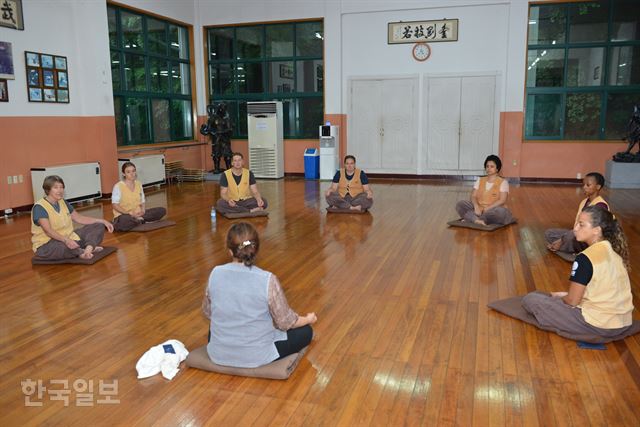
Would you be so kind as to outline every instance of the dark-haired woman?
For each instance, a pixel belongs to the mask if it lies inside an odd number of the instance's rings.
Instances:
[[[215,364],[237,367],[258,367],[299,351],[310,344],[313,334],[311,326],[317,319],[315,313],[309,313],[305,316],[300,316],[290,308],[276,275],[255,266],[255,261],[260,245],[258,233],[252,225],[242,222],[233,225],[228,232],[226,243],[232,262],[215,267],[211,272],[203,304],[203,312],[210,320],[210,338],[207,350],[210,358]]]
[[[55,174],[44,178],[43,186],[45,197],[37,201],[32,208],[31,216],[32,248],[37,257],[52,260],[70,259],[78,257],[84,259],[92,259],[94,253],[102,250],[101,244],[105,228],[111,233],[114,226],[106,220],[89,217],[80,214],[63,198],[65,185],[63,179]],[[81,229],[74,231],[73,222],[85,225]]]
[[[511,223],[513,219],[510,211],[505,205],[508,197],[509,187],[508,181],[499,175],[502,165],[501,161],[498,156],[490,155],[485,159],[484,166],[486,175],[477,179],[474,185],[470,200],[459,201],[456,206],[456,210],[459,216],[465,221],[471,222],[482,225],[497,224],[505,225]]]
[[[534,316],[544,329],[552,330],[563,336],[587,335],[599,337],[590,342],[607,342],[620,336],[632,325],[632,312],[634,308],[628,271],[629,265],[629,255],[625,236],[619,223],[610,212],[596,205],[585,209],[580,213],[573,231],[577,240],[585,243],[589,246],[576,257],[569,279],[570,283],[568,292],[553,292],[549,294],[536,292],[526,295],[522,301],[523,307]]]
[[[589,172],[583,180],[583,193],[587,196],[580,204],[575,218],[574,225],[578,220],[580,213],[586,208],[590,206],[599,206],[606,210],[610,210],[607,202],[600,196],[600,192],[604,186],[605,182],[605,178],[600,173],[594,172]],[[545,239],[547,243],[547,248],[552,251],[560,251],[570,253],[577,253],[585,249],[587,245],[576,240],[572,229],[549,229],[545,231]]]
[[[162,207],[158,207],[145,209],[145,198],[141,183],[137,179],[137,173],[135,165],[131,162],[125,162],[122,166],[123,179],[114,185],[112,192],[112,206],[114,218],[113,222],[115,231],[129,231],[138,225],[147,222],[157,221],[166,215],[166,209]]]

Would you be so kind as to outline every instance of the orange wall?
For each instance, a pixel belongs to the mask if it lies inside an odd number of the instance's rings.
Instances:
[[[523,112],[502,112],[500,116],[500,153],[503,164],[503,174],[508,177],[539,178],[560,178],[575,179],[578,173],[583,174],[594,171],[604,174],[606,161],[617,152],[626,150],[627,144],[623,142],[543,142],[523,141],[523,124],[524,116]]]
[[[114,182],[118,179],[117,166],[117,155],[114,116],[82,117],[31,117],[0,117],[0,127],[2,134],[0,141],[0,209],[14,208],[32,204],[33,200],[30,171],[31,167],[49,166],[94,161],[100,162],[101,168],[102,192],[110,193]],[[7,175],[23,175],[23,183],[8,185]]]

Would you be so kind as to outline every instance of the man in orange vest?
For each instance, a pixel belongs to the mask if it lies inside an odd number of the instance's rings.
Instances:
[[[224,172],[221,176],[220,180],[221,196],[216,205],[217,210],[222,213],[235,213],[252,212],[267,209],[267,200],[262,198],[258,190],[256,180],[254,174],[249,170],[243,167],[244,161],[242,153],[234,153],[232,156],[232,167]]]
[[[356,158],[352,155],[347,155],[344,159],[344,167],[336,172],[331,185],[325,194],[327,203],[332,207],[342,209],[349,209],[357,211],[367,211],[373,205],[373,193],[369,185],[367,176],[364,171],[356,168]]]

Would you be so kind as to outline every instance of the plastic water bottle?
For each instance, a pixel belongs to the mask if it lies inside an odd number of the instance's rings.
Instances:
[[[216,211],[215,206],[211,208],[211,219],[212,229],[214,229],[215,231],[216,225]]]

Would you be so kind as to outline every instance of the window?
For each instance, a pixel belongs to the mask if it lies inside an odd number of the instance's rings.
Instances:
[[[168,21],[109,5],[107,9],[117,140],[119,146],[156,143],[193,139],[192,100],[188,32],[187,28]]]
[[[323,100],[323,24],[320,20],[299,22],[229,27],[213,27],[206,29],[208,60],[209,103],[226,103],[233,122],[235,138],[247,138],[247,102],[254,101],[279,100],[283,103],[283,118],[284,136],[288,138],[317,138],[318,126],[322,124],[324,107]]]
[[[550,140],[620,140],[626,133],[626,128],[635,104],[640,104],[640,8],[637,0],[602,0],[598,1],[531,5],[529,10],[527,70],[526,75],[525,138],[531,140],[541,139]]]

